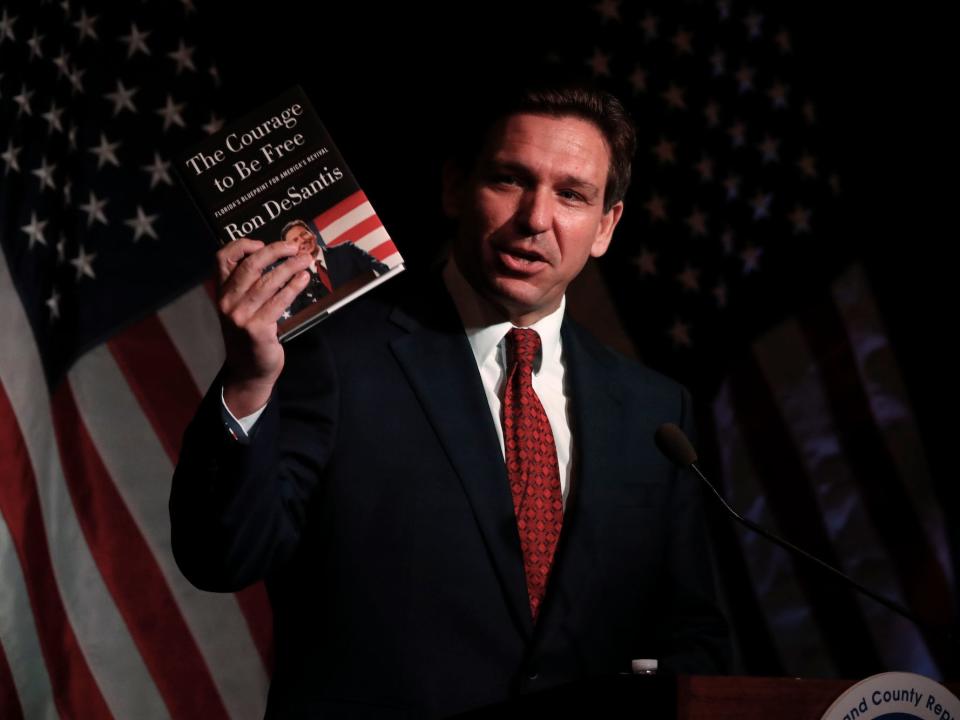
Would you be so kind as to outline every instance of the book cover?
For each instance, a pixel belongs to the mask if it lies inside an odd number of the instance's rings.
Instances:
[[[279,340],[287,341],[403,269],[403,259],[300,86],[292,88],[180,154],[175,164],[179,175],[205,220],[222,245],[245,236],[266,243],[294,239],[314,255],[310,282],[278,320]]]

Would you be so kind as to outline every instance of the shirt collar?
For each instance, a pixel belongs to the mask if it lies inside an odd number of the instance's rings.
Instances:
[[[443,279],[456,307],[478,366],[482,367],[497,351],[503,338],[514,325],[499,314],[466,280],[451,255],[443,270]],[[561,361],[560,330],[565,309],[565,295],[563,295],[558,309],[529,326],[539,334],[541,341],[541,362],[535,373],[546,364],[552,365]]]
[[[323,247],[318,245],[317,250],[314,256],[314,262],[319,262],[325,269],[327,266],[325,259],[325,253]],[[311,268],[315,268],[314,264],[311,264]]]

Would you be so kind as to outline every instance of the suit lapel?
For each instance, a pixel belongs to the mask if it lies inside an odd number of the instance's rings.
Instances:
[[[427,295],[434,303],[425,313],[396,310],[391,319],[409,332],[391,342],[392,350],[420,401],[459,478],[520,631],[528,638],[533,634],[520,544],[506,472],[498,440],[474,357],[453,304],[439,281]]]

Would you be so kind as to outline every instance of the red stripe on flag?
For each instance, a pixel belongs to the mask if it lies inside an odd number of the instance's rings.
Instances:
[[[23,712],[10,666],[2,645],[0,645],[0,716],[6,720],[22,720]]]
[[[274,650],[272,620],[272,610],[265,584],[261,581],[236,593],[236,598],[241,611],[246,619],[253,641],[259,652],[268,676],[272,676],[274,661]]]
[[[182,435],[201,399],[193,380],[162,323],[154,315],[109,340],[108,345],[134,395],[174,463],[177,463]],[[272,630],[272,612],[267,594],[262,582],[236,594],[238,603],[266,668],[272,668],[273,647]]]
[[[361,189],[336,205],[323,213],[314,217],[313,220],[315,227],[319,230],[333,223],[368,200]]]
[[[33,613],[35,624],[54,695],[54,701],[61,716],[110,720],[112,716],[93,676],[69,622],[55,577],[37,492],[35,475],[15,414],[4,389],[0,384],[0,472],[3,480],[0,484],[0,509],[9,528],[21,565]]]
[[[200,395],[186,366],[159,320],[154,314],[127,328],[106,343],[110,351],[171,460],[176,463],[179,453],[182,435],[200,402]]]
[[[369,252],[374,258],[381,261],[393,254],[397,252],[397,248],[392,241],[388,240],[372,248]]]
[[[199,649],[182,616],[154,556],[113,483],[92,442],[68,384],[63,382],[54,394],[52,404],[54,421],[64,473],[74,504],[78,520],[96,563],[172,716],[184,718],[203,717],[229,717]],[[136,581],[131,583],[130,568],[136,568]],[[181,690],[187,687],[192,688],[189,698]]]

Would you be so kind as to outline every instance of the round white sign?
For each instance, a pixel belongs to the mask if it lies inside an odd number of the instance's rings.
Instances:
[[[843,693],[822,716],[822,720],[960,720],[960,700],[942,685],[926,677],[911,673],[889,672],[872,676],[856,684]]]

